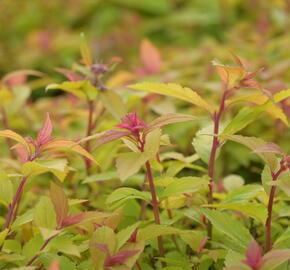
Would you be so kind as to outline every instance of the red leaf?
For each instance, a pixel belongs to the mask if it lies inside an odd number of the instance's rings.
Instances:
[[[46,143],[51,140],[52,126],[52,124],[48,112],[46,118],[46,119],[43,125],[38,134],[37,141],[37,143],[39,146]]]
[[[252,268],[252,269],[257,270],[262,263],[263,262],[262,257],[262,250],[261,248],[255,240],[252,240],[249,244],[246,253],[246,258],[248,259],[241,261],[244,263]]]
[[[67,226],[74,225],[82,221],[82,220],[86,215],[86,213],[79,213],[81,214],[71,215],[63,219],[61,224],[63,228],[64,227]]]
[[[149,74],[153,74],[159,72],[160,70],[161,63],[161,59],[160,54],[158,50],[148,39],[143,39],[145,40],[142,40],[140,48],[140,54],[141,60],[146,70]]]
[[[126,261],[126,259],[134,255],[140,251],[138,250],[123,250],[125,251],[121,251],[112,256],[109,257],[106,261],[105,266],[111,266],[115,264],[122,263]]]

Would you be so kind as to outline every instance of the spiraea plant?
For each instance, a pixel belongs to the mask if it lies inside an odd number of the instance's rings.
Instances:
[[[120,60],[116,57],[105,63],[95,61],[83,34],[81,40],[81,61],[73,65],[71,69],[58,68],[57,71],[66,77],[67,81],[55,84],[43,74],[33,71],[23,71],[2,77],[0,90],[2,118],[1,141],[0,201],[1,205],[0,260],[0,269],[38,270],[148,270],[152,269],[187,270],[225,269],[230,270],[287,270],[290,260],[289,200],[290,192],[290,159],[284,142],[263,136],[254,127],[265,121],[269,130],[274,129],[275,121],[288,128],[288,120],[284,110],[290,93],[287,89],[274,93],[256,79],[262,71],[249,72],[243,60],[233,55],[235,66],[224,65],[216,61],[212,63],[220,82],[213,85],[218,88],[211,94],[185,87],[170,81],[172,77],[180,78],[166,70],[166,60],[161,58],[161,52],[148,40],[143,40],[140,47],[140,64],[129,71],[121,64],[115,69]],[[66,92],[53,97],[31,101],[29,95],[35,84],[43,86],[44,82],[49,84],[45,90],[62,90]],[[40,76],[35,80],[27,80],[27,75]],[[242,164],[244,169],[240,169],[236,164]]]

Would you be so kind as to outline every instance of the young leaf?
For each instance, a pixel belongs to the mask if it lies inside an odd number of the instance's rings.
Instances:
[[[75,142],[73,141],[66,140],[54,139],[44,144],[40,147],[40,151],[42,152],[55,150],[59,150],[64,149],[73,151],[91,160],[97,164],[97,162],[93,156],[89,153],[82,147]]]
[[[52,125],[49,114],[47,113],[46,119],[41,129],[39,130],[37,139],[37,143],[39,146],[51,140],[52,126]]]
[[[23,137],[16,133],[11,130],[3,130],[1,131],[0,132],[0,137],[4,137],[12,139],[22,144],[25,148],[28,153],[32,152],[30,151],[30,147],[28,143]]]
[[[182,122],[198,120],[196,119],[198,118],[190,115],[173,113],[169,113],[159,117],[154,120],[149,124],[147,126],[144,131],[145,135],[146,134],[155,129],[164,127],[165,126],[170,124]]]
[[[93,86],[89,80],[81,80],[79,81],[70,81],[64,82],[60,84],[51,84],[46,87],[46,91],[49,90],[59,89],[70,93],[80,98],[81,99],[89,100],[93,100],[97,97],[98,93],[97,89]]]
[[[121,181],[125,180],[139,171],[140,169],[145,163],[149,158],[149,157],[145,152],[143,153],[139,152],[137,153],[133,152],[129,152],[127,153],[123,153],[118,156],[116,160],[116,165]]]
[[[90,67],[92,64],[92,59],[91,52],[90,50],[85,36],[84,33],[81,33],[80,38],[80,50],[82,58],[83,61],[86,66]]]
[[[208,103],[204,100],[195,92],[191,89],[187,87],[183,87],[177,84],[171,83],[166,84],[164,83],[148,83],[144,82],[146,83],[140,83],[132,85],[129,85],[129,88],[131,88],[135,90],[152,92],[153,93],[164,95],[177,98],[193,104],[202,108],[213,114],[216,109],[216,108]]]
[[[253,269],[259,269],[259,268],[262,263],[262,250],[261,248],[255,240],[251,240],[249,244],[246,253],[246,257],[247,259],[243,261],[242,262],[249,266]]]
[[[54,183],[56,182],[51,181],[50,188],[50,195],[52,203],[53,203],[56,215],[57,222],[57,226],[62,226],[63,220],[68,216],[69,208],[68,201],[63,189],[59,183]]]
[[[215,67],[216,67],[220,77],[223,83],[229,87],[227,88],[231,88],[239,84],[240,81],[245,77],[246,73],[246,72],[243,66],[242,65],[231,67],[233,66],[228,66],[221,64],[216,61],[214,61],[212,62]]]
[[[140,50],[140,56],[143,64],[146,70],[150,74],[158,73],[160,70],[161,63],[161,59],[160,54],[157,48],[147,39],[143,39],[141,43]]]

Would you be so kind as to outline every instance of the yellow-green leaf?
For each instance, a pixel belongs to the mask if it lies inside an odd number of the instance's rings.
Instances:
[[[0,132],[0,136],[3,137],[9,138],[14,140],[22,144],[23,144],[29,154],[30,152],[30,147],[26,140],[23,137],[11,130],[3,130],[1,131]]]
[[[82,59],[85,65],[90,66],[92,65],[92,59],[91,52],[90,50],[85,36],[84,33],[81,33],[80,38],[80,50],[82,58]]]
[[[149,92],[168,96],[178,98],[187,102],[191,103],[204,109],[213,114],[216,109],[216,108],[208,103],[194,91],[191,89],[187,87],[183,87],[180,85],[172,83],[157,83],[143,82],[145,83],[140,83],[132,85],[129,85],[129,88],[136,90]]]

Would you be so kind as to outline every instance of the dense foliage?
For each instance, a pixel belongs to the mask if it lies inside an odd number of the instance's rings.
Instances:
[[[0,35],[1,60],[0,101],[1,128],[0,133],[1,158],[0,163],[0,269],[38,270],[121,270],[180,269],[211,270],[290,270],[290,209],[289,102],[290,98],[289,79],[289,16],[290,4],[286,1],[193,0],[189,1],[144,0],[80,1],[46,1],[48,2],[28,1],[2,1],[7,13],[0,15],[0,22],[12,21]]]

